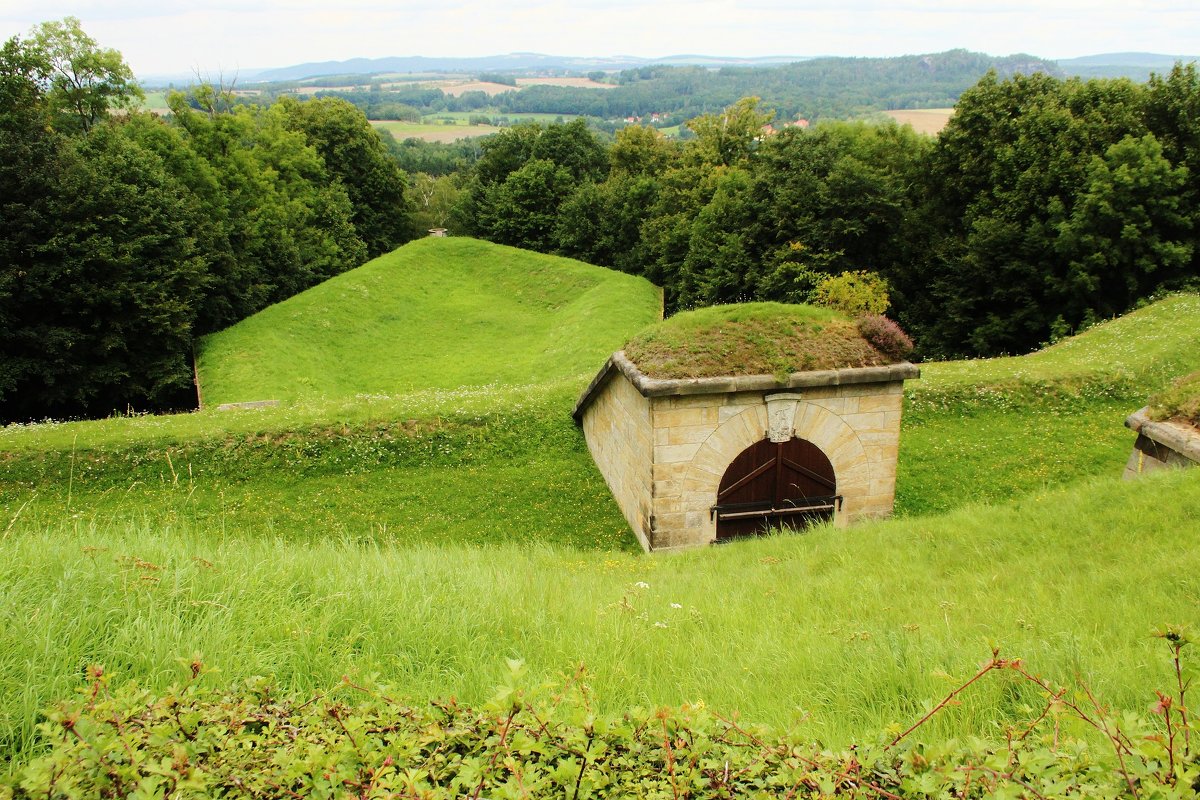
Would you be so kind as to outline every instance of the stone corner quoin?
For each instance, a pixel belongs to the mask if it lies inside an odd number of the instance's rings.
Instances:
[[[578,400],[572,415],[583,429],[589,449],[627,521],[646,551],[682,549],[713,543],[717,538],[716,499],[728,467],[741,453],[762,440],[783,441],[793,437],[815,444],[832,464],[840,506],[833,515],[834,525],[844,526],[861,519],[889,516],[893,508],[904,380],[920,377],[918,368],[910,363],[794,373],[783,380],[764,375],[672,380],[653,379],[645,375],[619,351],[611,356]]]

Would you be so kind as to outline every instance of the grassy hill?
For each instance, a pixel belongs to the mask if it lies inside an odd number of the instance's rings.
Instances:
[[[948,510],[969,501],[1003,502],[1015,497],[1042,494],[1049,489],[1093,476],[1118,476],[1133,440],[1122,424],[1125,418],[1178,376],[1200,369],[1200,294],[1178,294],[1025,356],[922,364],[922,377],[907,386],[898,469],[897,512],[908,516]]]
[[[904,411],[898,519],[842,531],[829,528],[669,557],[643,557],[631,539],[569,416],[571,403],[610,345],[570,377],[574,354],[550,359],[538,386],[424,387],[410,394],[354,395],[362,389],[298,356],[299,367],[343,397],[299,396],[277,409],[0,428],[0,575],[0,757],[22,758],[34,748],[39,708],[73,690],[87,662],[160,689],[183,674],[177,661],[198,654],[226,680],[267,672],[300,692],[375,673],[404,697],[489,698],[510,657],[525,659],[535,680],[554,678],[583,662],[605,707],[705,700],[712,708],[782,725],[803,718],[799,735],[833,742],[876,733],[889,722],[911,722],[988,656],[993,641],[1057,681],[1080,675],[1119,708],[1143,708],[1171,674],[1152,627],[1195,620],[1200,470],[1124,484],[1117,480],[1133,438],[1120,421],[1175,375],[1200,369],[1200,297],[1180,294],[1031,357],[925,366]],[[987,730],[1023,713],[1028,691],[1000,677],[972,691],[927,734],[963,736]],[[491,352],[483,335],[446,370],[481,373]],[[409,348],[433,350],[452,325],[414,326]],[[355,348],[319,341],[343,354],[382,352],[366,338]],[[532,305],[570,307],[570,297]]]
[[[591,372],[634,331],[659,319],[661,305],[658,290],[643,279],[570,260],[464,238],[430,238],[418,240],[263,311],[203,341],[198,354],[198,370],[205,404],[273,399],[284,400],[401,394],[421,389],[499,384],[524,386]]]
[[[921,381],[916,394],[967,397],[980,401],[1002,389],[1007,394],[1024,394],[1054,387],[1060,391],[1076,389],[1113,394],[1134,393],[1142,394],[1166,384],[1174,377],[1195,368],[1200,355],[1200,294],[1175,294],[1119,318],[1096,325],[1082,333],[1035,352],[1022,356],[923,364]]]

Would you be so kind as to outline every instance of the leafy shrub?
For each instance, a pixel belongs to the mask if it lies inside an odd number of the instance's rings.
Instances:
[[[790,797],[907,798],[958,797],[1189,797],[1200,782],[1200,762],[1191,743],[1200,728],[1184,706],[1186,684],[1179,656],[1188,639],[1177,628],[1160,632],[1173,651],[1179,694],[1160,693],[1148,717],[1110,714],[1088,690],[1061,689],[1026,671],[1020,660],[992,658],[913,725],[838,753],[720,715],[700,705],[605,716],[594,712],[581,667],[564,687],[525,688],[521,663],[510,662],[510,677],[490,702],[475,710],[451,700],[419,708],[400,705],[383,690],[358,686],[345,677],[339,690],[300,701],[277,696],[269,683],[256,679],[228,693],[202,687],[203,666],[193,660],[191,681],[163,697],[153,697],[131,685],[113,690],[102,668],[89,668],[90,683],[76,700],[49,711],[41,730],[51,750],[0,783],[0,798],[174,796],[270,797],[543,798],[639,797],[672,798]],[[991,672],[1005,672],[1039,687],[1045,706],[1029,723],[1009,728],[1000,741],[947,742],[930,748],[909,738],[926,721],[956,703],[962,692]],[[1095,748],[1068,733],[1081,724],[1104,744]]]
[[[818,283],[813,291],[812,301],[818,305],[838,310],[851,317],[866,315],[882,315],[890,305],[888,282],[879,275],[868,271],[857,270],[844,272],[838,275],[826,277]]]
[[[857,328],[862,337],[884,356],[894,361],[901,361],[913,351],[914,344],[910,337],[895,322],[880,314],[868,314],[857,319]]]

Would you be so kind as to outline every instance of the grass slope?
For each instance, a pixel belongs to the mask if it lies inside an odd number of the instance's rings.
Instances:
[[[202,341],[197,364],[205,404],[271,399],[334,398],[365,394],[391,395],[429,388],[451,389],[462,386],[534,384],[593,372],[631,333],[659,319],[661,305],[658,290],[643,279],[565,259],[465,238],[420,239],[266,310]]]
[[[968,502],[1004,502],[1017,496],[1034,495],[1092,476],[1119,477],[1133,439],[1122,423],[1131,411],[1144,405],[1148,397],[1170,385],[1175,376],[1200,369],[1200,294],[1176,294],[1042,350],[1020,357],[921,364],[921,380],[908,383],[898,466],[896,512],[904,516],[949,510]]]
[[[992,642],[1057,683],[1080,677],[1116,708],[1144,708],[1172,679],[1166,648],[1150,634],[1157,625],[1194,622],[1200,590],[1200,471],[1179,471],[1133,483],[1104,480],[998,507],[971,506],[945,516],[895,521],[752,541],[664,558],[548,547],[399,547],[346,540],[297,542],[271,536],[228,536],[217,527],[143,522],[72,524],[12,533],[0,545],[0,572],[6,576],[0,608],[0,752],[22,756],[34,746],[33,727],[43,704],[78,687],[89,662],[158,690],[179,678],[194,654],[220,670],[218,682],[256,674],[274,674],[285,688],[303,691],[333,687],[344,673],[361,680],[373,674],[406,698],[446,697],[477,703],[491,696],[509,658],[525,659],[535,680],[569,673],[582,661],[599,702],[607,709],[702,700],[718,711],[774,724],[799,723],[802,736],[837,744],[913,720],[988,657]],[[924,735],[941,736],[986,732],[1037,704],[1029,687],[1000,676],[974,688]]]
[[[442,406],[443,415],[410,419],[392,403],[377,407],[373,416],[352,422],[306,421],[271,430],[271,415],[208,412],[206,416],[263,425],[185,439],[94,437],[85,445],[76,436],[55,448],[0,452],[6,480],[0,484],[0,502],[13,516],[0,519],[0,528],[53,528],[65,519],[83,527],[123,521],[151,522],[165,528],[184,526],[217,529],[228,535],[268,535],[291,541],[349,538],[391,544],[549,542],[589,549],[616,550],[637,548],[567,411],[575,393],[561,390],[502,393],[509,406],[503,409]],[[463,400],[479,400],[479,395],[453,394]]]
[[[922,380],[914,389],[917,396],[930,391],[943,396],[956,395],[986,401],[988,395],[1018,397],[1025,394],[1083,387],[1094,394],[1099,392],[1146,395],[1163,387],[1175,377],[1195,369],[1200,359],[1200,294],[1181,292],[1033,353],[1022,356],[922,364]]]

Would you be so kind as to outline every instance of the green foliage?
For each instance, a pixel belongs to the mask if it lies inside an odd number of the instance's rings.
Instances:
[[[614,173],[626,173],[632,175],[657,175],[666,170],[677,157],[678,149],[654,128],[637,125],[630,125],[618,131],[608,153]]]
[[[138,108],[145,96],[135,81],[132,71],[116,49],[102,49],[96,41],[85,33],[78,18],[69,16],[59,21],[39,23],[30,33],[29,45],[43,65],[47,85],[46,98],[50,111],[65,130],[81,130],[85,132],[108,115],[111,110],[132,110]]]
[[[740,166],[746,164],[763,133],[763,128],[773,119],[773,112],[759,112],[760,97],[746,97],[719,113],[699,116],[689,121],[687,126],[695,136],[695,145],[688,150],[689,155],[705,164],[716,167]]]
[[[758,96],[783,119],[839,119],[895,108],[947,107],[991,68],[1003,75],[1038,72],[1062,74],[1054,63],[1023,54],[997,58],[960,49],[948,52],[887,58],[816,58],[776,67],[724,67],[715,71],[701,66],[674,67],[660,64],[626,71],[615,76],[616,88],[604,92],[586,88],[535,86],[504,94],[492,99],[502,112],[542,112],[579,114],[612,119],[666,112],[676,123],[736,103],[741,97]]]
[[[344,184],[333,181],[320,153],[307,142],[304,134],[290,129],[286,110],[279,105],[266,110],[242,105],[228,112],[203,113],[188,108],[185,96],[176,93],[169,99],[176,124],[183,130],[188,146],[207,161],[221,188],[219,204],[213,211],[224,226],[228,247],[214,265],[212,286],[206,298],[200,329],[205,332],[221,328],[365,261],[367,251],[352,222],[353,208]]]
[[[515,88],[518,85],[515,76],[491,72],[485,72],[478,75],[478,80],[482,82],[487,82],[510,86]]]
[[[753,296],[753,283],[756,271],[748,240],[753,237],[754,209],[749,198],[750,176],[744,169],[731,168],[715,171],[712,176],[712,194],[688,225],[686,254],[678,267],[675,306],[687,308],[695,306],[743,301]]]
[[[555,251],[557,229],[566,224],[561,217],[567,201],[578,186],[600,178],[609,171],[607,153],[581,119],[569,123],[551,125],[545,128],[536,123],[522,123],[502,132],[484,142],[482,154],[459,202],[458,213],[468,231],[500,243],[545,252]],[[581,253],[577,247],[565,251]]]
[[[9,401],[17,389],[37,370],[40,350],[31,351],[32,342],[25,342],[16,322],[25,314],[23,296],[27,276],[38,268],[37,248],[55,231],[52,204],[57,192],[59,139],[49,128],[43,93],[39,85],[40,62],[14,37],[0,49],[0,152],[7,154],[0,162],[0,216],[5,222],[0,228],[0,392],[0,409]]]
[[[1191,224],[1184,214],[1181,195],[1188,173],[1185,167],[1171,168],[1156,137],[1148,134],[1139,139],[1128,136],[1109,147],[1103,157],[1095,155],[1069,221],[1061,223],[1056,247],[1069,264],[1061,285],[1053,286],[1058,296],[1064,298],[1063,315],[1069,319],[1084,320],[1091,316],[1109,317],[1132,307],[1134,303],[1188,270],[1193,248],[1182,236]]]
[[[964,95],[951,122],[939,138],[929,168],[924,234],[914,232],[912,240],[924,242],[909,268],[898,270],[893,280],[904,300],[900,315],[928,353],[978,353],[1025,352],[1054,335],[1077,329],[1094,318],[1122,312],[1158,289],[1182,287],[1196,273],[1190,230],[1194,214],[1184,195],[1185,172],[1167,158],[1144,113],[1149,94],[1128,81],[1060,81],[1044,76],[1018,76],[1003,82],[992,75]]]
[[[361,115],[345,103],[284,101],[269,108],[236,103],[231,95],[208,85],[171,98],[171,123],[131,110],[142,97],[117,51],[100,49],[73,18],[36,26],[30,41],[9,40],[0,63],[0,142],[9,156],[0,172],[5,224],[0,242],[0,421],[104,414],[135,409],[172,409],[195,405],[190,359],[194,335],[218,329],[365,261],[368,247],[383,253],[411,235],[411,218],[404,177]]]
[[[887,310],[889,303],[887,282],[877,274],[863,270],[855,270],[823,278],[816,285],[813,291],[812,298],[815,304],[834,309],[848,316],[881,315]]]
[[[413,233],[414,237],[426,235],[431,228],[447,228],[451,223],[452,216],[461,194],[460,183],[456,176],[435,176],[421,172],[412,175],[410,193],[414,201],[415,209],[412,220]]]
[[[351,220],[357,235],[366,244],[367,257],[374,257],[390,251],[411,238],[412,203],[406,196],[407,181],[395,161],[388,156],[385,146],[364,115],[347,102],[332,97],[301,102],[289,97],[279,99],[276,106],[287,119],[287,126],[303,133],[307,143],[319,153],[330,176],[340,181],[345,188],[352,208]]]
[[[490,188],[483,197],[484,211],[477,216],[475,222],[487,233],[489,238],[499,243],[542,252],[551,252],[560,208],[570,194],[574,184],[570,172],[565,168],[545,159],[532,159],[506,177],[504,181]]]
[[[493,698],[475,709],[451,699],[410,706],[387,696],[390,689],[343,680],[338,689],[305,699],[289,696],[261,678],[218,692],[199,658],[190,662],[191,679],[158,697],[129,684],[115,687],[103,667],[92,665],[76,698],[50,710],[40,729],[55,747],[5,783],[16,799],[54,792],[59,796],[197,793],[233,797],[326,796],[454,798],[468,796],[555,797],[666,797],[713,798],[773,796],[885,798],[959,796],[974,790],[989,797],[1024,796],[1031,788],[1038,797],[1186,797],[1200,777],[1200,760],[1190,750],[1190,739],[1200,728],[1184,706],[1185,690],[1162,692],[1150,713],[1118,715],[1102,707],[1087,686],[1059,688],[995,652],[979,671],[914,725],[838,752],[723,715],[698,705],[598,715],[582,666],[562,685],[531,686],[521,661],[509,660],[509,673]],[[1007,740],[972,739],[928,746],[909,739],[913,731],[991,673],[1039,688],[1044,712],[1007,729]],[[1178,655],[1189,641],[1175,628],[1162,633]],[[1059,731],[1083,724],[1101,741],[1094,751],[1086,736]]]

